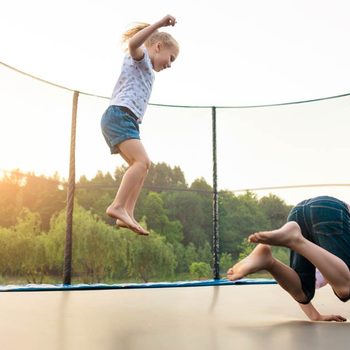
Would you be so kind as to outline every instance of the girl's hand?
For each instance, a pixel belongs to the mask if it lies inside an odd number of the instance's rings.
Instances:
[[[347,321],[346,318],[343,317],[339,315],[320,315],[320,317],[315,321],[328,321],[343,322]]]
[[[318,312],[311,302],[307,304],[298,304],[311,321],[328,321],[343,322],[347,321],[345,320],[347,319],[339,315],[323,315]]]
[[[171,16],[172,15],[168,15],[166,16],[162,19],[159,22],[160,27],[173,26],[176,24],[176,20],[175,17]]]

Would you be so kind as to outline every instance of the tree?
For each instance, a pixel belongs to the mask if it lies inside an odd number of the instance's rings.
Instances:
[[[149,237],[140,237],[134,234],[127,232],[129,236],[129,249],[130,253],[129,258],[129,275],[140,278],[145,282],[149,282],[151,279],[172,276],[175,270],[177,262],[171,245],[166,242],[165,238],[153,232]]]
[[[208,243],[210,242],[205,242],[204,245],[198,248],[198,259],[201,261],[211,264],[212,260],[212,252],[211,245]]]
[[[47,271],[47,267],[48,257],[45,250],[47,235],[39,231],[41,224],[39,214],[30,212],[28,209],[24,209],[18,218],[16,225],[7,229],[1,228],[0,231],[0,270],[3,275],[20,276],[26,276],[27,282],[41,283]]]
[[[240,252],[240,244],[250,233],[267,229],[269,225],[268,221],[258,204],[258,200],[254,194],[250,192],[237,196],[230,192],[220,192],[219,199],[220,223],[220,230],[221,234],[220,239],[222,250],[223,252],[227,252],[232,254],[233,259],[237,259]]]
[[[169,220],[177,220],[182,224],[184,237],[183,242],[186,245],[193,243],[196,247],[203,246],[206,242],[211,240],[212,232],[212,227],[211,220],[212,216],[211,203],[211,198],[206,195],[199,194],[195,192],[171,192],[162,194],[162,198],[164,199],[164,206],[168,209]]]
[[[106,215],[106,209],[114,199],[117,190],[119,186],[118,181],[115,180],[110,173],[103,174],[101,171],[98,171],[96,175],[93,179],[89,180],[84,176],[82,176],[77,184],[76,197],[77,200],[80,205],[94,214],[97,214],[101,219],[110,224],[114,225],[116,221]]]
[[[12,273],[14,269],[14,268],[17,264],[16,260],[16,256],[13,255],[12,242],[12,241],[14,237],[13,231],[12,229],[0,227],[0,274],[3,275],[8,275]]]
[[[220,257],[220,269],[225,275],[226,273],[226,271],[233,265],[233,261],[232,257],[230,253],[222,253]]]
[[[18,176],[18,171],[13,171],[12,173],[4,175],[0,182],[0,194],[1,192],[0,201],[0,227],[9,227],[15,225],[16,221],[16,218],[22,207],[21,184],[21,177]]]
[[[73,274],[81,277],[83,281],[88,283],[95,282],[100,282],[108,277],[112,277],[118,274],[118,269],[125,272],[121,275],[126,275],[127,266],[126,255],[126,243],[121,239],[117,239],[117,234],[115,229],[84,208],[76,204],[73,217],[73,250],[72,255],[73,259],[72,264]],[[50,251],[52,260],[51,267],[52,271],[60,273],[63,262],[65,238],[65,212],[61,212],[57,217],[53,219],[49,233],[50,241]]]
[[[269,229],[275,229],[280,227],[285,223],[290,210],[291,210],[292,206],[287,205],[282,199],[273,194],[268,194],[270,195],[264,197],[259,201],[259,205],[261,208],[264,214],[269,221]]]
[[[145,216],[145,220],[148,228],[152,229],[160,234],[165,236],[170,243],[181,242],[183,238],[182,227],[181,223],[178,220],[170,221],[167,215],[167,211],[164,207],[163,201],[160,195],[154,192],[149,192],[145,199],[143,205],[144,209],[143,213]]]
[[[209,278],[211,274],[211,269],[209,264],[204,262],[193,262],[190,266],[190,272],[191,276],[197,279]]]
[[[199,260],[197,251],[193,243],[189,243],[185,248],[184,261],[186,263],[187,271],[189,271],[190,265],[194,262],[198,261]]]
[[[184,174],[181,169],[177,166],[173,167],[173,168],[163,162],[155,164],[152,164],[147,175],[144,186],[153,190],[161,191],[167,188],[188,188],[185,180]]]
[[[45,231],[47,231],[49,227],[49,223],[52,215],[63,209],[65,205],[66,193],[60,186],[60,182],[58,174],[57,174],[52,177],[38,176],[29,173],[25,175],[25,183],[22,188],[22,202],[23,206],[29,208],[32,212],[36,212],[40,214],[41,222],[41,228]]]

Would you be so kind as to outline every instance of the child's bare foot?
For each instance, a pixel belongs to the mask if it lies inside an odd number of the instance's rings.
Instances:
[[[119,219],[116,220],[116,225],[121,228],[129,228],[124,222]]]
[[[130,229],[135,232],[141,235],[149,235],[149,231],[146,230],[135,221],[133,220],[134,222],[137,226],[137,230],[135,230],[128,226],[122,221],[119,219],[116,220],[116,225],[121,228],[126,228]]]
[[[144,235],[148,235],[149,233],[139,225],[134,222],[130,217],[124,208],[120,207],[117,207],[109,206],[106,211],[107,215],[108,215],[113,218],[120,221],[123,225],[123,227],[125,227],[139,234]]]
[[[301,233],[300,226],[296,222],[290,221],[283,226],[279,229],[271,231],[262,232],[258,232],[253,234],[249,236],[248,241],[254,243],[259,243],[272,245],[277,246],[282,246],[291,248],[301,240],[304,238]]]
[[[122,220],[118,219],[116,221],[116,225],[119,227],[125,228],[129,228]],[[139,224],[133,216],[128,213],[128,214],[130,218],[134,223],[137,226],[139,226]]]
[[[131,230],[140,235],[148,236],[149,235],[149,231],[148,231],[138,224],[136,229],[130,228]]]
[[[271,248],[268,245],[260,244],[250,253],[251,254],[236,264],[231,268],[227,272],[227,278],[232,281],[240,279],[252,273],[262,270],[268,269],[269,265],[273,262],[273,257],[271,252]]]

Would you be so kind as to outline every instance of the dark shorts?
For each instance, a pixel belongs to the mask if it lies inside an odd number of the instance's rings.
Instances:
[[[101,121],[101,125],[102,133],[109,147],[112,154],[120,153],[117,146],[124,141],[130,139],[140,139],[139,125],[136,117],[131,111],[124,107],[112,105],[113,106],[109,106],[103,115]]]
[[[350,215],[347,204],[335,198],[326,196],[321,196],[303,201],[294,207],[289,214],[287,221],[294,221],[298,223],[305,238],[335,255],[344,261],[350,269]],[[307,259],[295,252],[291,250],[290,265],[298,274],[301,280],[303,290],[307,297],[307,303],[314,297],[315,289],[315,266],[310,263]]]

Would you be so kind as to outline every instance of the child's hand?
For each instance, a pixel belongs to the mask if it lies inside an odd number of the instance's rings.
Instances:
[[[168,15],[166,16],[162,19],[159,22],[160,26],[163,27],[170,26],[174,26],[176,24],[176,20],[175,17],[171,16],[172,15]]]
[[[320,318],[315,320],[318,321],[328,321],[343,322],[347,321],[347,319],[339,315],[320,315]]]

